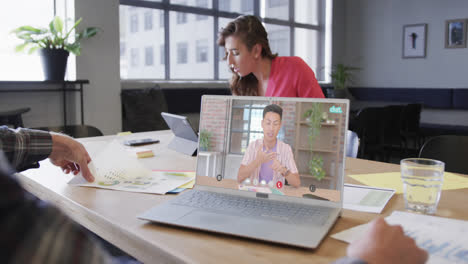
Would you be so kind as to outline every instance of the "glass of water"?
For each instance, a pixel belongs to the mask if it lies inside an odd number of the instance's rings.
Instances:
[[[401,167],[401,176],[403,184],[403,190],[405,205],[405,209],[412,211],[428,214],[435,214],[439,201],[442,187],[445,164],[439,160],[416,158],[402,159],[400,163]]]

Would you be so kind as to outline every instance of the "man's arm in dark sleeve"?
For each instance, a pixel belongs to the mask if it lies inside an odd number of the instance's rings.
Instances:
[[[4,126],[0,126],[0,148],[5,154],[8,160],[17,171],[21,171],[29,168],[38,167],[38,161],[42,160],[48,157],[52,150],[52,140],[51,135],[47,132],[36,130],[20,128],[14,130]]]
[[[58,209],[25,192],[13,175],[2,152],[0,152],[0,258],[2,263],[55,263],[98,264],[117,263],[120,259],[113,259],[94,238],[87,230],[73,221]]]

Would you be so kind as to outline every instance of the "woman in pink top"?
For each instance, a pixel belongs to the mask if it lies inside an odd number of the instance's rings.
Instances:
[[[324,96],[312,70],[300,57],[279,57],[271,52],[266,31],[258,18],[251,15],[245,15],[237,18],[229,23],[220,33],[218,40],[218,45],[225,47],[226,55],[226,59],[230,68],[233,73],[230,83],[231,90],[234,95],[267,96],[280,97],[310,97],[323,98]]]
[[[282,108],[277,105],[273,104],[265,107],[263,113],[262,127],[264,136],[263,138],[250,143],[245,153],[238,172],[238,183],[242,182],[248,178],[255,185],[264,185],[268,184],[270,187],[274,187],[281,189],[286,178],[289,184],[295,187],[300,187],[300,179],[291,148],[289,145],[277,139],[277,136],[281,127],[282,117]]]

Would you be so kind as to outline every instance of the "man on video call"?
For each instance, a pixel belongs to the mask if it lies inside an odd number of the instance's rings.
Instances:
[[[294,159],[291,147],[287,144],[277,139],[277,137],[282,125],[282,108],[274,103],[265,107],[263,111],[262,129],[264,137],[255,141],[250,143],[245,153],[238,172],[238,182],[240,183],[249,178],[251,182],[255,185],[259,184],[263,185],[267,184],[271,187],[275,187],[279,189],[284,185],[286,179],[291,186],[300,187],[300,177]]]

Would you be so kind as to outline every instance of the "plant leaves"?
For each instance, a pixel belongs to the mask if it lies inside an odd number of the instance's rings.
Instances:
[[[353,79],[353,75],[352,71],[356,71],[361,69],[360,68],[351,66],[347,66],[343,64],[340,63],[333,66],[332,72],[330,75],[334,88],[339,89],[345,89],[349,83],[352,83]]]
[[[32,54],[33,53],[38,49],[40,48],[38,46],[34,46],[36,47],[32,47],[29,51],[28,54]]]
[[[22,26],[20,27],[15,29],[11,31],[11,33],[28,32],[31,34],[39,34],[44,32],[44,29],[46,32],[46,29],[34,28],[36,27],[28,26]]]
[[[37,28],[30,26],[22,26],[10,31],[13,33],[20,39],[25,42],[15,47],[16,52],[25,50],[27,46],[31,46],[29,53],[33,52],[39,48],[58,49],[62,48],[78,56],[81,50],[80,39],[87,39],[94,36],[98,33],[98,28],[94,27],[89,27],[78,33],[73,35],[74,40],[70,40],[68,39],[70,35],[81,22],[82,18],[78,19],[70,30],[64,35],[64,24],[62,19],[57,15],[49,24],[49,28]]]
[[[66,45],[65,46],[64,48],[70,52],[76,55],[77,56],[79,56],[81,54],[80,51],[81,50],[80,43],[76,42],[75,43]]]
[[[15,52],[20,52],[24,50],[27,45],[28,47],[29,43],[26,42],[26,43],[21,44],[16,46],[15,48]]]
[[[98,32],[98,28],[94,27],[89,27],[85,29],[84,29],[82,33],[82,37],[83,39],[87,39],[92,37],[96,35]]]
[[[67,39],[72,31],[81,23],[82,19],[83,18],[79,18],[75,23],[72,28],[68,31],[64,38],[65,39]],[[77,41],[79,40],[75,40],[75,42]]]
[[[32,40],[32,38],[31,34],[27,33],[18,33],[17,36],[18,38],[26,41],[28,40]]]
[[[60,35],[58,34],[62,35],[63,27],[63,23],[62,19],[58,16],[56,16],[53,21],[53,25],[56,31],[54,35]],[[52,33],[54,33],[53,31]]]

